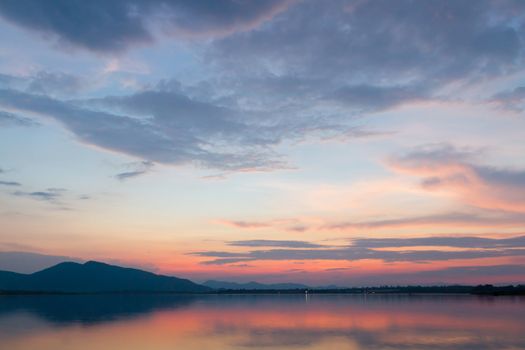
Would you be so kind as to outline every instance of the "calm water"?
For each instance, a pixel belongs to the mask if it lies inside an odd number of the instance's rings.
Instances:
[[[81,349],[179,349],[183,350],[202,349],[405,349],[525,349],[525,299],[517,297],[427,296],[370,296],[314,295],[307,298],[303,296],[213,296],[191,297],[169,296],[40,296],[0,297],[0,346],[1,350],[30,349],[76,350]]]

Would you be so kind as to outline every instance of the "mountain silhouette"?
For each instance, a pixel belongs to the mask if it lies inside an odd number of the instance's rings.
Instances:
[[[94,261],[89,261],[83,264],[72,262],[64,262],[43,270],[30,274],[22,274],[0,270],[0,291],[11,292],[17,291],[22,292],[48,292],[81,293],[133,292],[158,292],[191,293],[205,292],[211,289],[185,279],[160,275],[136,269],[116,266]]]

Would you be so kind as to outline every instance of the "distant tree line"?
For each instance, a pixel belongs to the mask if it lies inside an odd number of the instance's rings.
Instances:
[[[298,294],[302,293],[315,294],[464,294],[487,295],[525,295],[525,285],[518,285],[496,286],[489,284],[472,286],[462,285],[434,286],[389,286],[367,287],[361,287],[329,289],[288,289],[284,290],[272,289],[267,290],[255,289],[222,289],[210,293],[225,294]]]

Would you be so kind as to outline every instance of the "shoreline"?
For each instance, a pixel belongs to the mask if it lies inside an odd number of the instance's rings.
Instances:
[[[100,291],[96,292],[80,291],[0,291],[0,297],[17,296],[87,296],[92,295],[96,296],[105,295],[141,295],[158,296],[162,295],[185,296],[212,296],[255,295],[301,295],[305,296],[314,295],[340,295],[373,296],[395,295],[410,296],[433,295],[460,295],[483,296],[525,296],[525,288],[516,288],[513,290],[496,288],[492,290],[476,290],[474,289],[461,291],[457,290],[433,290],[425,291],[421,290],[417,291],[389,290],[349,290],[345,289],[337,290],[303,290],[218,290],[206,292],[187,292],[165,291]]]

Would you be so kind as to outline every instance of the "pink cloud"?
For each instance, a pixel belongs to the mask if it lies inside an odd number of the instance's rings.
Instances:
[[[268,222],[245,221],[239,220],[217,220],[218,223],[228,226],[237,228],[250,229],[254,229],[270,227],[272,226],[272,223]]]
[[[419,177],[421,186],[425,190],[450,194],[466,204],[483,209],[500,210],[512,212],[525,213],[525,170],[500,168],[479,164],[476,160],[482,155],[480,151],[459,149],[449,145],[433,145],[417,149],[403,156],[391,158],[388,163],[391,169],[408,175]]]

